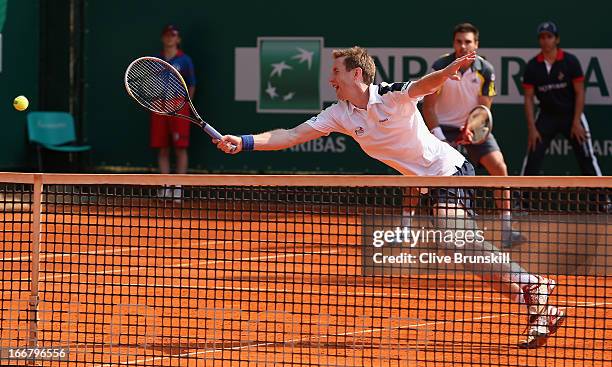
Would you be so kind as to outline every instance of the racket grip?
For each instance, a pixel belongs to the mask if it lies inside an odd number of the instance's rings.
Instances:
[[[221,140],[222,136],[215,128],[208,124],[205,124],[202,128],[208,135],[215,139]],[[232,144],[231,145],[231,150],[234,151],[237,147],[236,145]]]
[[[205,124],[202,128],[208,135],[215,139],[219,139],[219,141],[222,137],[222,136],[215,128],[208,124]]]

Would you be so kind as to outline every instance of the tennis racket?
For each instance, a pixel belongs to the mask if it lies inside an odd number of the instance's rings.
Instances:
[[[200,117],[192,103],[186,83],[180,73],[170,64],[165,61],[155,57],[142,57],[133,61],[126,70],[124,80],[126,89],[129,95],[143,107],[157,114],[185,118],[198,126],[214,139],[221,139],[222,135],[214,128]],[[189,104],[192,116],[185,115],[178,113],[187,102]]]
[[[455,144],[472,144],[476,145],[484,143],[487,139],[493,128],[493,121],[491,112],[489,108],[483,105],[478,105],[469,114],[465,124],[461,130],[462,131]]]

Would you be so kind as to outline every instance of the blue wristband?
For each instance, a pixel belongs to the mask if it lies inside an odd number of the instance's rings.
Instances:
[[[254,149],[254,139],[253,135],[243,135],[241,136],[242,144],[242,150],[245,151],[253,151]]]

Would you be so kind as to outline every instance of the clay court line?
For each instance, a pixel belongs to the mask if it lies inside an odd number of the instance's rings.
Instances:
[[[79,255],[95,255],[113,253],[121,253],[144,249],[144,250],[159,249],[159,247],[147,246],[131,246],[133,247],[97,251],[93,251],[72,253],[41,255],[41,259],[53,258],[60,257],[65,257]],[[20,260],[29,260],[30,256],[25,257],[6,259],[0,259],[0,261],[7,261],[19,259]],[[228,241],[211,241],[206,244],[215,244],[224,243]],[[30,277],[26,278],[21,278],[20,281],[30,281]],[[43,277],[39,280],[45,280],[49,277]],[[63,275],[58,277],[62,278],[70,275]],[[71,275],[80,275],[78,273]],[[55,279],[53,276],[49,279]]]
[[[279,342],[270,342],[244,345],[235,347],[211,349],[197,352],[192,352],[166,356],[135,360],[121,363],[124,364],[134,364],[158,361],[170,358],[178,358],[191,357],[203,354],[214,353],[231,350],[239,350],[251,348],[255,348],[281,344],[298,343],[313,339],[325,339],[333,337],[342,336],[368,334],[375,333],[381,331],[389,331],[410,328],[417,328],[422,326],[426,326],[456,322],[481,320],[507,316],[512,314],[504,314],[457,320],[451,320],[431,322],[419,324],[401,326],[389,328],[384,328],[370,329],[331,335],[313,336]],[[112,364],[97,365],[103,367],[111,367]]]
[[[90,273],[79,273],[63,274],[41,277],[40,281],[52,280],[56,279],[69,278],[76,276],[100,275],[119,273],[126,271],[131,272],[143,269],[163,269],[183,267],[189,266],[208,265],[221,263],[246,261],[275,259],[288,258],[320,254],[332,254],[338,252],[336,249],[332,251],[324,252],[313,252],[294,254],[287,254],[281,255],[277,254],[273,255],[256,257],[242,258],[223,260],[203,260],[195,262],[187,262],[160,267],[142,266],[137,267],[131,266],[123,266],[122,268],[114,270],[107,270]],[[110,264],[109,266],[121,266],[119,265],[114,265]]]
[[[40,259],[44,259],[60,257],[65,257],[79,255],[91,255],[113,253],[131,252],[137,249],[158,249],[158,247],[146,246],[130,246],[132,247],[125,248],[106,250],[97,250],[91,251],[70,253],[52,254],[44,254],[40,256]],[[27,255],[29,256],[25,256],[10,258],[0,258],[0,262],[5,261],[14,261],[31,260],[31,256]],[[104,244],[100,245],[96,244],[73,244],[76,246],[102,246],[106,247],[113,246],[123,246],[121,245],[114,245]],[[229,242],[227,241],[211,241],[210,244],[215,244]],[[29,250],[22,252],[31,252]],[[195,243],[199,243],[202,241],[194,242]]]
[[[98,254],[115,253],[130,252],[143,247],[127,247],[129,248],[124,248],[108,250],[98,251],[79,252],[71,253],[67,253],[43,255],[40,256],[40,259],[44,259],[60,257],[65,257],[79,255],[93,255]],[[21,256],[23,257],[7,258],[0,258],[0,261],[13,261],[30,260],[32,256]],[[105,247],[109,247],[106,244]]]
[[[273,293],[293,293],[296,295],[329,295],[336,296],[340,295],[353,296],[366,296],[407,297],[413,296],[412,294],[406,293],[365,292],[361,292],[319,291],[312,290],[306,291],[302,290],[296,291],[295,289],[275,288],[250,287],[215,286],[181,285],[150,283],[105,283],[105,285],[114,286],[129,286],[142,287],[165,288],[191,289],[214,290],[224,290],[235,291]],[[455,296],[447,298],[448,302],[455,299],[466,300],[504,301],[508,299],[501,297],[496,297],[474,296],[468,295],[461,297]],[[586,306],[594,304],[594,302],[571,300],[566,300],[559,303],[566,305],[571,304],[567,307]],[[438,301],[440,298],[430,298],[424,300]],[[507,304],[514,304],[508,301]],[[605,305],[608,303],[602,303]]]
[[[44,254],[39,257],[42,259],[61,257],[65,257],[77,255],[90,255],[112,253],[131,252],[136,249],[150,249],[152,248],[157,249],[160,247],[144,246],[135,246],[127,248],[98,251],[77,252],[73,253],[51,254]],[[26,256],[17,257],[9,258],[0,258],[0,262],[5,261],[14,261],[31,260],[31,256]],[[201,244],[202,242],[206,242],[205,245],[223,244],[231,241],[194,241],[189,244]],[[113,246],[123,246],[121,245],[113,245],[105,244],[101,245],[93,244],[73,244],[76,246],[102,246],[106,247]],[[187,248],[184,250],[191,250],[191,248]],[[162,248],[165,249],[175,249],[173,248]],[[26,251],[21,252],[30,252],[30,250]],[[179,248],[182,250],[185,248]]]
[[[192,289],[215,290],[226,290],[235,291],[256,292],[283,293],[295,292],[295,294],[324,295],[344,295],[357,296],[361,295],[370,296],[376,296],[407,297],[411,295],[404,293],[400,294],[392,294],[380,292],[335,292],[313,291],[315,290],[307,291],[301,290],[296,292],[294,289],[262,288],[242,287],[220,286],[208,287],[210,286],[201,286],[161,284],[126,283],[108,283],[105,285],[122,286],[130,286],[153,287],[169,288]]]
[[[398,330],[423,327],[428,326],[440,325],[452,322],[463,322],[483,320],[507,317],[516,313],[505,313],[503,314],[453,320],[437,321],[415,324],[386,328],[379,328],[363,330],[338,334],[318,336],[312,336],[280,342],[270,342],[244,345],[235,347],[211,349],[207,350],[166,356],[135,360],[122,363],[123,364],[133,364],[164,360],[170,358],[190,357],[204,354],[221,352],[231,350],[239,350],[251,348],[255,348],[281,344],[299,343],[317,338],[322,339],[327,339],[331,337],[354,335],[372,334],[377,332]],[[587,306],[599,306],[611,304],[610,302],[603,302],[599,303],[591,303]],[[569,306],[567,307],[558,307],[562,309],[573,308],[578,306]],[[113,364],[97,365],[104,367],[109,367]]]
[[[298,291],[294,289],[274,288],[264,288],[220,286],[215,286],[179,285],[165,284],[125,283],[107,283],[104,285],[121,286],[132,286],[149,287],[168,288],[191,289],[216,290],[227,290],[234,291],[257,292],[280,293],[289,293],[313,295],[335,295],[358,296],[377,296],[400,297],[411,297],[412,295],[408,293],[395,293],[373,292],[345,292],[317,291],[313,290],[307,291],[302,290]],[[498,297],[467,296],[460,299],[484,299],[494,301],[503,300],[506,298]],[[432,298],[429,300],[438,300],[433,298]],[[454,298],[450,298],[447,300],[451,300]]]

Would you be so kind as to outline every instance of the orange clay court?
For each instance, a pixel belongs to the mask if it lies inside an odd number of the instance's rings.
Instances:
[[[250,203],[224,199],[186,198],[179,202],[143,197],[138,188],[121,189],[121,195],[94,194],[78,191],[42,198],[38,322],[35,327],[39,346],[69,346],[69,361],[39,361],[43,366],[84,365],[200,366],[279,365],[329,366],[486,365],[532,365],[543,358],[557,366],[604,366],[612,357],[612,281],[606,272],[612,260],[606,241],[611,229],[609,222],[588,215],[575,223],[537,222],[546,216],[535,217],[521,226],[535,241],[512,251],[512,258],[541,263],[548,253],[557,253],[557,269],[569,273],[561,264],[562,254],[583,250],[571,248],[580,242],[598,245],[599,259],[585,258],[586,275],[547,274],[559,284],[551,300],[568,313],[567,322],[544,347],[527,351],[516,347],[525,329],[525,312],[468,272],[461,270],[448,273],[364,275],[362,229],[370,207],[360,203],[343,206],[310,203],[297,195],[290,204],[251,199]],[[1,224],[2,348],[29,345],[32,331],[30,308],[32,213],[27,210],[4,210]],[[520,252],[528,248],[532,255]]]

